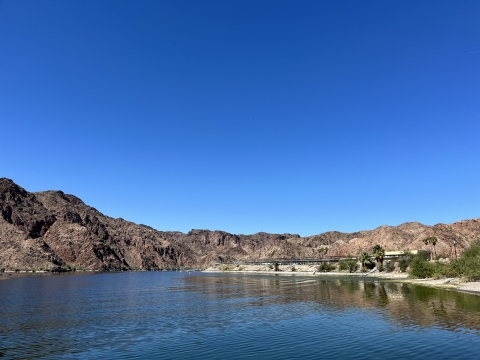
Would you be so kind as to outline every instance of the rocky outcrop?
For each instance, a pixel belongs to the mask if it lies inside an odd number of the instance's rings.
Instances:
[[[9,179],[0,178],[0,268],[13,269],[84,269],[99,270],[158,269],[205,266],[215,262],[228,262],[282,258],[319,258],[323,249],[328,248],[328,255],[345,256],[349,254],[355,255],[372,249],[373,245],[379,244],[388,250],[430,249],[421,241],[428,236],[437,236],[436,253],[449,256],[452,252],[454,239],[458,245],[457,250],[458,254],[474,240],[480,238],[480,219],[467,220],[454,223],[429,226],[413,222],[394,226],[382,226],[374,230],[345,233],[333,231],[303,238],[295,234],[277,234],[259,233],[251,235],[233,234],[224,231],[192,230],[187,233],[158,231],[148,226],[106,216],[76,197],[59,191],[28,192]]]
[[[251,235],[242,235],[232,234],[222,231],[196,230],[192,230],[186,234],[178,232],[169,234],[186,247],[191,248],[198,258],[200,266],[214,262],[232,262],[240,260],[248,260],[263,259],[275,257],[285,258],[294,257],[302,254],[303,245],[288,240],[300,239],[300,235],[284,234],[277,234],[259,233]]]
[[[7,178],[0,180],[0,206],[2,213],[0,220],[0,268],[15,269],[69,269],[114,270],[174,268],[180,266],[194,266],[198,262],[191,250],[178,243],[175,239],[151,228],[120,219],[114,219],[104,215],[92,207],[88,206],[75,196],[65,194],[60,191],[50,191],[30,193]]]

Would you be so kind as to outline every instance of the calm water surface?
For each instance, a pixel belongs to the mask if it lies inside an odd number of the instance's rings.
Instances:
[[[91,359],[95,358],[114,359],[320,359],[334,358],[355,359],[448,359],[453,358],[480,359],[480,296],[399,283],[381,282],[371,279],[318,278],[295,276],[276,276],[158,272],[132,272],[81,275],[15,276],[0,281],[0,358],[13,359]]]

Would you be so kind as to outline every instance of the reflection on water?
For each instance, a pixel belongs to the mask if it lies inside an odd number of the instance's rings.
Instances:
[[[215,299],[246,298],[249,306],[264,305],[267,300],[269,305],[275,304],[302,303],[308,304],[310,308],[316,308],[322,311],[331,311],[336,312],[352,308],[365,309],[388,316],[389,320],[400,326],[415,324],[428,327],[433,326],[451,330],[460,330],[480,334],[480,296],[448,290],[444,290],[403,283],[380,281],[369,278],[364,279],[350,278],[333,279],[329,278],[319,279],[302,277],[264,276],[224,276],[216,277],[202,276],[185,278],[189,291],[200,292]]]
[[[237,274],[197,274],[154,272],[84,275],[65,275],[14,278],[0,283],[0,358],[151,358],[174,359],[195,358],[216,359],[233,358],[315,359],[329,357],[364,359],[380,358],[389,359],[435,357],[441,359],[461,354],[463,358],[475,358],[480,342],[480,297],[475,295],[392,282],[382,282],[367,278],[319,278],[296,276],[256,276]]]

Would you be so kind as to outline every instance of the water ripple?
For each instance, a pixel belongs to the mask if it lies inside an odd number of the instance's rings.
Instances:
[[[142,272],[83,276],[22,277],[0,282],[0,358],[17,359],[89,359],[93,358],[138,359],[248,359],[252,358],[299,359],[339,358],[372,359],[418,359],[428,356],[446,360],[461,352],[463,358],[475,358],[480,344],[480,296],[408,285],[360,279],[346,279],[232,275],[226,274],[192,274],[156,272]]]

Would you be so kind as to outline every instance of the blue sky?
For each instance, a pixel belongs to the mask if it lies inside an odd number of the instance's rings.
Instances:
[[[217,229],[246,234],[260,231],[309,235],[331,230],[352,231],[415,221],[431,224],[480,217],[480,1],[97,1],[44,1],[0,0],[0,121],[1,145],[0,176],[11,178],[29,191],[59,189],[77,196],[107,215],[146,224],[161,230]]]

